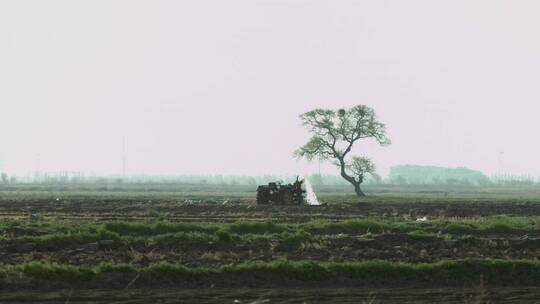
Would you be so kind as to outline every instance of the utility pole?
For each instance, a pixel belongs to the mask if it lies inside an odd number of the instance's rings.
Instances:
[[[126,140],[124,135],[122,138],[122,176],[124,180],[126,177]]]
[[[36,164],[36,169],[35,176],[37,177],[37,181],[40,182],[41,180],[41,158],[39,154],[37,155]]]

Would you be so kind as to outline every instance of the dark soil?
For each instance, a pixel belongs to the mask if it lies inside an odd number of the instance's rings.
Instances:
[[[100,199],[89,197],[61,200],[29,197],[20,199],[15,202],[7,199],[0,199],[0,218],[8,218],[37,215],[43,217],[56,217],[62,219],[84,219],[107,220],[117,219],[126,220],[141,220],[153,218],[160,214],[166,215],[169,220],[188,221],[210,221],[227,222],[246,219],[257,220],[269,220],[279,222],[292,222],[296,223],[319,219],[340,220],[368,216],[390,217],[395,216],[408,216],[412,218],[427,216],[432,217],[460,217],[464,218],[490,216],[502,214],[516,216],[540,216],[540,202],[492,202],[480,201],[424,202],[368,203],[331,204],[319,206],[264,206],[256,205],[252,199],[241,198],[235,199],[212,199],[192,201],[184,199],[174,200],[169,198],[156,200],[134,198]]]
[[[35,227],[6,227],[0,233],[5,238],[0,241],[0,264],[12,265],[34,261],[87,267],[107,262],[144,266],[162,262],[215,269],[221,266],[249,261],[272,261],[278,259],[344,262],[365,261],[378,259],[396,262],[425,263],[468,258],[519,259],[536,260],[540,254],[540,236],[538,231],[514,230],[505,235],[477,234],[472,236],[452,235],[436,231],[431,235],[411,235],[401,231],[383,231],[367,235],[358,233],[339,234],[327,227],[307,229],[311,236],[292,242],[274,238],[225,242],[184,241],[173,243],[163,243],[146,240],[129,241],[123,240],[74,241],[70,240],[32,241],[13,238],[47,235],[51,231],[38,225],[43,219],[61,222],[98,222],[116,220],[151,222],[158,220],[212,223],[243,221],[268,221],[276,223],[301,223],[320,220],[338,221],[371,217],[389,220],[406,218],[411,221],[421,217],[448,219],[487,217],[497,215],[522,216],[540,216],[540,202],[514,202],[510,203],[466,201],[460,202],[416,202],[333,204],[318,206],[258,206],[250,199],[211,199],[195,202],[184,199],[118,198],[118,199],[87,197],[65,199],[23,197],[15,201],[0,199],[0,220],[23,220],[37,223]],[[168,285],[153,287],[182,288],[277,287],[304,286],[302,282],[293,280],[285,281],[278,277],[250,277],[257,274],[241,275],[237,273],[232,276],[208,277],[201,281],[185,282],[172,281]],[[143,288],[151,286],[151,279],[142,277],[135,280],[133,274],[109,273],[75,288],[124,288],[133,281],[132,288]],[[2,286],[3,289],[29,288],[34,289],[63,288],[70,289],[75,286],[65,282],[59,285],[55,282],[39,281],[26,285]],[[359,282],[336,279],[331,282],[311,283],[311,287],[334,286],[358,286]],[[429,277],[421,282],[409,282],[411,286],[424,285],[429,286]],[[78,302],[76,296],[70,302]]]
[[[238,243],[210,242],[194,242],[162,243],[117,241],[97,242],[57,242],[35,243],[21,240],[0,241],[0,258],[3,264],[15,264],[32,261],[43,261],[64,264],[90,266],[104,262],[127,263],[141,266],[159,262],[179,263],[191,267],[203,266],[212,267],[252,260],[269,261],[276,259],[328,261],[353,261],[379,259],[394,261],[415,262],[435,262],[447,259],[471,258],[534,259],[540,256],[540,239],[477,238],[467,239],[444,239],[440,238],[418,239],[406,234],[388,233],[387,234],[375,235],[370,239],[357,236],[342,236],[319,240],[305,240],[290,244],[277,239],[259,240]]]
[[[18,303],[41,302],[56,304],[73,303],[105,303],[132,304],[161,303],[165,304],[180,303],[198,303],[202,304],[237,303],[321,303],[325,304],[342,303],[400,303],[429,304],[433,303],[450,304],[477,303],[496,303],[523,304],[536,303],[540,295],[540,289],[535,287],[505,288],[488,287],[484,289],[467,287],[463,288],[437,288],[433,289],[407,288],[331,288],[306,289],[302,288],[288,289],[222,289],[216,288],[194,289],[160,289],[124,290],[78,290],[68,289],[52,292],[39,292],[28,290],[16,292],[3,292],[0,296],[0,303]]]

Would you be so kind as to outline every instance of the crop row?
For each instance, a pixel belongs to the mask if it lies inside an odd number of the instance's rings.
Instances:
[[[177,264],[159,263],[141,267],[137,267],[127,264],[102,264],[92,267],[78,267],[69,265],[49,264],[33,262],[16,265],[0,265],[0,281],[6,288],[16,288],[22,285],[46,288],[53,286],[84,286],[100,287],[100,284],[107,284],[111,287],[121,288],[127,285],[156,286],[169,286],[184,287],[211,284],[218,287],[245,284],[247,279],[252,286],[273,286],[289,282],[300,285],[308,285],[315,282],[322,282],[334,284],[373,286],[387,284],[428,284],[432,286],[474,284],[482,280],[489,284],[503,285],[526,284],[536,284],[540,279],[540,262],[528,260],[509,260],[466,259],[454,261],[444,261],[433,263],[410,264],[398,262],[378,261],[348,262],[323,262],[278,260],[267,262],[256,261],[224,266],[217,268],[190,268]]]
[[[381,218],[365,218],[341,221],[315,221],[299,224],[278,224],[271,222],[243,221],[228,223],[196,223],[160,221],[154,223],[115,221],[101,223],[89,222],[57,221],[5,221],[0,226],[0,231],[4,240],[13,239],[24,239],[36,241],[41,241],[65,239],[111,239],[181,235],[185,238],[216,240],[234,240],[237,236],[252,235],[261,235],[289,233],[307,235],[336,235],[340,234],[353,235],[378,234],[387,232],[420,235],[458,236],[469,235],[509,234],[518,235],[530,234],[534,235],[540,233],[540,218],[536,217],[525,218],[519,217],[492,217],[473,220],[455,220],[439,219],[420,222],[407,220],[392,220]]]

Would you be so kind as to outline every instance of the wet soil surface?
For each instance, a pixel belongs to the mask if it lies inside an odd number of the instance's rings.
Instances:
[[[477,202],[473,201],[453,202],[417,202],[333,204],[318,206],[261,206],[248,199],[236,199],[202,200],[194,202],[183,200],[160,200],[120,199],[96,199],[86,198],[68,200],[44,199],[35,200],[29,199],[22,199],[15,202],[8,200],[0,200],[0,218],[11,218],[23,215],[29,216],[35,214],[45,217],[55,217],[60,219],[125,220],[142,220],[154,218],[156,213],[167,214],[168,219],[180,221],[210,221],[227,222],[241,220],[270,220],[278,222],[293,222],[297,223],[317,219],[340,220],[367,216],[452,217],[459,217],[466,218],[498,215],[529,216],[540,215],[540,202]]]
[[[328,229],[312,228],[307,231],[315,237],[290,244],[278,239],[267,239],[244,242],[197,242],[157,243],[138,241],[117,241],[103,240],[96,242],[58,241],[36,242],[12,239],[23,236],[41,236],[52,232],[42,227],[8,227],[0,232],[6,239],[0,241],[0,261],[5,264],[14,264],[31,261],[38,261],[87,266],[107,262],[118,262],[145,265],[158,262],[180,263],[189,266],[217,266],[251,260],[269,261],[279,258],[296,260],[335,261],[354,261],[376,259],[410,262],[435,262],[440,260],[473,257],[511,259],[536,259],[540,254],[540,231],[514,231],[506,235],[478,235],[464,240],[459,234],[448,237],[416,238],[401,232],[388,232],[366,236],[352,234],[342,235]],[[429,217],[458,218],[505,214],[516,215],[540,215],[540,203],[489,203],[485,202],[419,203],[337,204],[318,206],[258,206],[248,201],[231,201],[227,200],[196,203],[170,200],[98,199],[87,198],[67,201],[23,198],[14,203],[0,200],[0,217],[33,220],[48,219],[78,221],[130,220],[149,221],[164,216],[171,221],[228,222],[239,220],[269,221],[287,223],[298,223],[314,220],[341,220],[361,218],[371,215],[386,218],[408,218]]]
[[[160,262],[178,263],[190,267],[202,266],[210,268],[252,260],[267,261],[278,259],[326,261],[357,261],[377,259],[408,262],[430,262],[471,257],[510,259],[537,259],[540,255],[540,233],[536,231],[514,231],[505,235],[476,235],[467,238],[457,235],[434,237],[415,237],[403,232],[393,231],[370,235],[342,234],[316,229],[308,231],[313,237],[293,243],[273,238],[238,242],[216,242],[186,241],[174,243],[154,243],[150,241],[103,240],[95,241],[50,241],[44,242],[12,239],[24,236],[41,236],[52,232],[43,227],[9,227],[0,231],[0,264],[14,264],[35,261],[83,266],[97,265],[103,262],[126,263],[142,266]],[[225,199],[194,202],[182,200],[100,199],[83,198],[70,200],[54,199],[21,199],[15,202],[0,199],[0,219],[23,219],[38,222],[43,219],[77,221],[102,221],[119,220],[148,222],[157,220],[207,222],[212,223],[245,220],[285,223],[300,223],[316,220],[343,220],[368,217],[417,219],[425,216],[429,218],[472,218],[498,215],[525,216],[540,216],[540,203],[530,202],[497,203],[469,201],[459,202],[422,202],[335,204],[319,206],[258,206],[248,199],[229,200]],[[66,290],[54,292],[9,292],[0,294],[0,302],[19,303],[33,302],[52,303],[147,303],[151,302],[170,303],[388,303],[497,303],[503,299],[505,303],[540,303],[540,289],[521,287],[517,289],[494,288],[432,289],[300,289],[296,290],[264,289],[218,289],[203,285],[200,289],[167,290],[161,289],[121,291],[132,278],[123,278],[120,290]],[[101,284],[96,287],[114,288]],[[238,283],[238,287],[249,286]],[[108,278],[114,283],[116,278]]]
[[[372,288],[368,289],[356,288],[284,289],[218,289],[214,288],[198,289],[184,289],[180,290],[170,289],[104,290],[77,290],[69,289],[52,292],[43,292],[27,291],[9,292],[0,294],[0,303],[116,303],[120,304],[135,303],[200,303],[204,304],[225,303],[247,304],[280,303],[376,303],[384,304],[411,303],[427,304],[436,303],[446,304],[479,303],[540,303],[540,288],[536,287],[503,288],[497,287],[468,287],[466,288],[437,288],[433,289],[399,288]]]
[[[269,261],[277,259],[327,261],[356,261],[377,259],[408,262],[433,262],[450,259],[457,259],[473,257],[482,258],[517,259],[536,259],[540,254],[540,239],[515,239],[500,237],[461,239],[450,239],[432,238],[428,240],[417,239],[406,234],[386,233],[366,238],[359,236],[339,236],[326,239],[301,241],[294,243],[286,243],[278,239],[262,239],[239,243],[205,242],[191,241],[172,243],[152,243],[141,241],[118,241],[104,240],[96,242],[56,242],[36,243],[20,240],[0,241],[0,260],[5,264],[14,264],[32,261],[40,261],[83,266],[91,266],[104,262],[129,263],[142,266],[159,262],[179,263],[191,267],[203,266],[212,267],[252,260]]]

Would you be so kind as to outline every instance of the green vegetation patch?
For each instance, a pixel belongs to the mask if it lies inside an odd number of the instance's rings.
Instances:
[[[46,264],[38,262],[29,262],[23,264],[17,265],[10,269],[10,266],[4,266],[7,267],[6,271],[14,271],[19,273],[23,276],[34,278],[40,280],[52,281],[71,282],[83,281],[91,279],[95,274],[92,269],[78,267],[70,265],[50,264]]]
[[[276,223],[266,221],[264,222],[242,221],[241,222],[237,222],[226,225],[225,228],[228,231],[238,234],[262,234],[279,233],[284,232],[290,230],[286,225],[274,224]]]
[[[329,232],[335,233],[360,234],[369,232],[372,233],[381,233],[386,230],[390,230],[391,226],[383,220],[369,218],[367,219],[358,219],[348,220],[336,222],[319,222],[307,223],[302,226],[309,228],[319,228],[327,230]]]
[[[135,222],[116,221],[114,222],[105,223],[105,229],[109,231],[117,233],[121,235],[156,235],[168,233],[189,232],[196,232],[211,233],[217,231],[218,228],[208,225],[179,222],[161,222],[150,224]]]
[[[43,281],[53,285],[65,283],[73,284],[91,281],[94,286],[99,284],[99,279],[115,273],[131,274],[123,278],[141,276],[141,282],[156,286],[163,285],[205,282],[210,281],[223,285],[233,284],[268,285],[279,285],[291,280],[308,284],[312,282],[344,282],[356,285],[401,284],[459,285],[478,282],[481,276],[487,283],[500,285],[535,284],[540,280],[540,262],[529,260],[466,259],[462,260],[415,264],[385,261],[341,262],[322,262],[277,260],[268,262],[258,261],[250,261],[238,264],[223,266],[217,269],[203,268],[189,268],[179,264],[159,263],[140,268],[125,264],[104,264],[91,268],[33,262],[12,266],[0,266],[0,271],[6,275],[0,278],[0,282],[9,278],[11,286],[18,284],[24,285],[29,281]]]
[[[4,240],[20,240],[38,243],[79,242],[92,242],[101,240],[132,241],[178,242],[187,241],[214,242],[229,242],[246,241],[261,239],[276,239],[297,242],[303,239],[324,238],[333,235],[358,235],[388,233],[406,233],[416,239],[428,241],[436,236],[446,238],[450,236],[504,234],[522,235],[529,232],[534,233],[540,230],[540,217],[519,217],[497,216],[493,217],[464,220],[450,220],[443,218],[419,222],[410,219],[396,218],[381,218],[371,217],[336,221],[320,220],[297,224],[274,223],[267,221],[241,221],[230,223],[202,223],[158,221],[154,223],[119,221],[112,221],[103,223],[87,222],[74,224],[51,220],[47,221],[29,222],[21,221],[14,226],[14,221],[7,222],[0,226],[4,231],[0,238]]]
[[[416,230],[414,231],[408,232],[407,235],[412,239],[417,241],[426,242],[432,241],[440,239],[447,239],[451,238],[447,235],[442,235],[435,233],[426,232],[421,230]]]
[[[471,225],[466,224],[462,223],[451,223],[446,226],[446,231],[451,234],[461,235],[466,234],[470,234],[475,232],[475,228]]]
[[[62,242],[66,241],[83,242],[103,240],[119,240],[121,237],[116,233],[103,229],[99,229],[96,231],[69,231],[62,233],[55,233],[47,234],[39,236],[24,236],[17,239],[24,240],[39,243],[51,243]]]
[[[162,262],[163,263],[158,263],[147,266],[141,270],[143,274],[146,274],[148,279],[152,281],[160,281],[179,282],[187,280],[192,281],[202,277],[205,273],[206,274],[212,271],[207,269],[193,268],[188,268],[182,265],[166,263]]]
[[[197,232],[179,232],[175,233],[168,233],[155,236],[151,239],[155,242],[160,243],[168,243],[191,242],[215,242],[220,240],[217,235]]]
[[[331,273],[324,263],[309,261],[299,261],[278,260],[267,262],[259,261],[249,261],[239,264],[222,266],[218,271],[222,274],[235,274],[248,275],[259,274],[260,278],[266,275],[273,277],[273,278],[278,277],[303,281],[320,281],[330,277]]]

